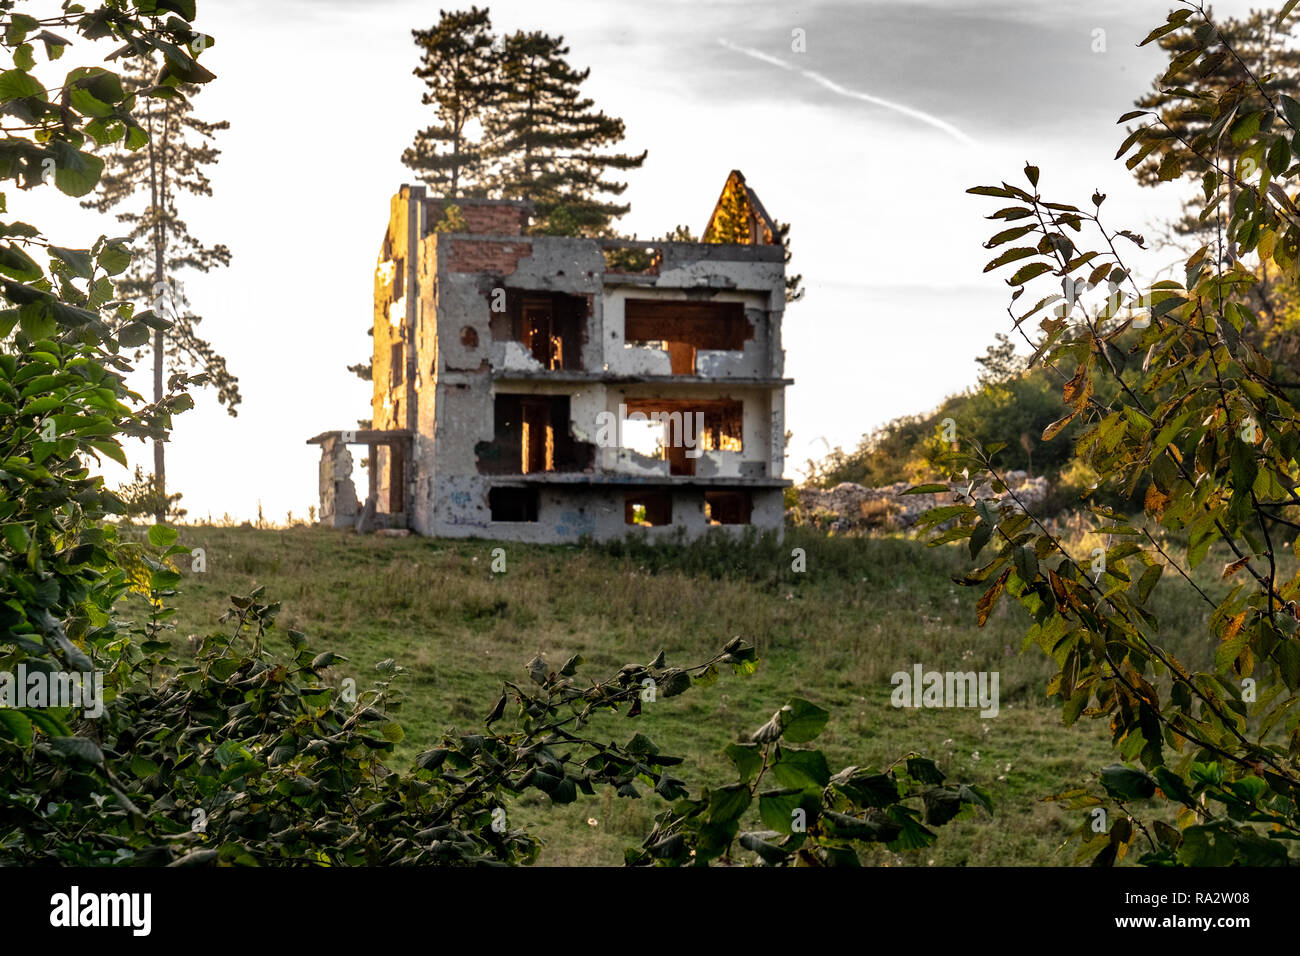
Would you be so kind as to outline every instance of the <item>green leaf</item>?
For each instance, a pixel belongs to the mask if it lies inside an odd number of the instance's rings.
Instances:
[[[22,331],[33,341],[52,337],[57,331],[57,324],[55,320],[53,311],[46,300],[39,300],[23,305],[19,311],[19,320]]]
[[[114,115],[118,105],[126,96],[120,78],[115,74],[101,68],[77,68],[69,73],[65,81],[73,107],[86,116],[104,118]]]
[[[144,322],[134,321],[123,327],[119,332],[117,337],[119,342],[123,347],[134,348],[144,345],[149,341],[152,333],[148,325]]]
[[[930,825],[944,825],[957,815],[963,804],[959,794],[954,790],[942,787],[933,787],[924,791],[922,795],[925,811],[925,822]]]
[[[985,265],[983,271],[987,272],[1012,262],[1038,254],[1036,249],[1029,247],[1015,247],[1005,251]]]
[[[56,716],[54,711],[31,708],[25,708],[21,712],[37,727],[51,737],[64,736],[71,736],[72,732],[63,720]]]
[[[15,554],[23,554],[27,552],[30,541],[29,533],[25,525],[19,523],[5,524],[1,530],[6,543]]]
[[[6,707],[0,707],[0,727],[23,748],[31,745],[33,737],[31,723],[22,712]]]
[[[790,857],[790,851],[765,841],[757,833],[747,832],[739,835],[738,841],[742,847],[756,853],[764,863],[771,865],[782,863]]]
[[[940,785],[945,778],[943,772],[939,770],[935,762],[931,759],[919,756],[912,756],[907,759],[907,774],[919,783],[930,785]]]
[[[104,762],[104,756],[99,746],[93,741],[83,737],[56,737],[51,739],[52,746],[58,751],[67,755],[77,757],[96,766],[102,766]]]
[[[1294,99],[1287,95],[1283,94],[1280,97],[1286,122],[1294,129],[1300,130],[1300,104]]]
[[[49,149],[55,161],[55,183],[58,189],[68,195],[76,197],[84,196],[93,190],[98,183],[104,167],[104,160],[97,156],[83,152],[65,143],[56,141],[50,144]]]
[[[1234,841],[1230,832],[1220,825],[1190,826],[1182,831],[1182,841],[1177,854],[1179,862],[1185,866],[1208,867],[1223,867],[1232,863],[1236,852]]]
[[[1278,644],[1272,654],[1284,682],[1288,688],[1293,691],[1300,687],[1300,639],[1292,638]]]
[[[1152,30],[1138,46],[1143,46],[1175,30],[1188,19],[1192,11],[1188,9],[1182,9],[1170,13],[1166,24]]]
[[[1103,769],[1100,775],[1102,785],[1112,797],[1122,800],[1147,799],[1154,795],[1157,786],[1154,778],[1146,772],[1119,764],[1113,764]]]
[[[27,97],[34,97],[45,98],[45,89],[31,74],[19,69],[12,69],[0,73],[0,101],[6,102]]]
[[[193,21],[196,14],[196,0],[139,0],[137,5],[139,12],[147,16],[151,16],[169,12],[175,13],[187,21]]]
[[[1137,583],[1137,604],[1144,605],[1147,601],[1152,590],[1161,577],[1164,568],[1162,564],[1156,563],[1146,568]]]
[[[950,488],[947,484],[932,483],[909,487],[900,494],[906,495],[927,494],[941,494],[951,492]]]
[[[10,13],[8,21],[5,26],[4,40],[6,45],[12,46],[20,44],[26,39],[30,31],[39,27],[39,21],[30,15],[22,13]]]
[[[155,547],[164,548],[171,546],[178,539],[178,530],[161,524],[155,524],[150,527],[148,533],[148,538],[151,545]]]
[[[823,730],[829,719],[829,712],[804,699],[796,697],[788,700],[779,713],[783,738],[790,743],[803,743],[816,738]]]
[[[44,273],[34,260],[21,248],[12,244],[0,245],[0,273],[22,282],[28,282],[40,279]]]
[[[1008,285],[1016,286],[1024,284],[1030,280],[1044,273],[1051,271],[1051,265],[1039,262],[1027,265],[1018,270],[1007,282]]]
[[[786,787],[799,788],[824,787],[829,782],[830,774],[826,759],[820,750],[796,750],[783,748],[778,745],[776,762],[771,767],[777,781]]]
[[[149,135],[145,129],[137,125],[132,124],[127,127],[124,143],[125,148],[131,151],[136,151],[149,143]]]
[[[47,58],[51,60],[56,60],[60,58],[68,44],[67,40],[49,31],[44,31],[32,37],[33,40],[40,40],[45,46]]]
[[[97,256],[97,265],[111,275],[117,275],[124,271],[131,263],[131,254],[127,247],[119,241],[108,241]]]
[[[1032,583],[1038,575],[1038,563],[1036,554],[1032,548],[1025,546],[1014,549],[1014,561],[1017,574],[1024,583]]]
[[[1270,147],[1267,156],[1267,162],[1270,173],[1275,177],[1282,176],[1290,165],[1291,155],[1290,148],[1284,136],[1277,136]]]
[[[999,187],[981,186],[966,189],[967,194],[998,197],[1001,198],[1015,198],[1015,194],[1008,189]]]
[[[1231,441],[1230,456],[1230,463],[1234,489],[1241,494],[1248,494],[1254,484],[1258,471],[1258,462],[1255,451],[1254,446],[1243,440],[1238,439]]]
[[[751,803],[752,797],[747,785],[735,784],[709,791],[708,822],[712,824],[726,823],[740,817]]]
[[[51,245],[47,248],[50,254],[67,265],[74,275],[84,279],[90,279],[93,273],[93,265],[89,250],[77,250]]]
[[[792,834],[796,811],[800,809],[805,800],[805,792],[801,787],[788,789],[763,791],[759,797],[759,813],[764,826],[783,834]],[[812,821],[805,819],[805,826]]]
[[[754,744],[740,744],[732,743],[725,748],[724,753],[735,765],[743,783],[749,783],[762,766],[763,758],[760,748]]]
[[[991,815],[993,814],[993,802],[990,794],[982,788],[974,785],[962,784],[958,790],[958,795],[963,802],[982,807]]]

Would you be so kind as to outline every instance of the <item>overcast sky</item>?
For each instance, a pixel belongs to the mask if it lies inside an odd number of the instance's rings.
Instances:
[[[1085,207],[1095,187],[1106,193],[1111,225],[1149,234],[1178,210],[1178,186],[1140,189],[1113,155],[1124,133],[1114,123],[1159,72],[1160,52],[1135,47],[1172,4],[1135,0],[759,2],[748,0],[658,0],[654,3],[513,0],[489,4],[497,30],[540,29],[567,38],[574,67],[592,69],[585,89],[601,109],[626,120],[626,151],[650,150],[643,168],[627,174],[625,231],[651,237],[681,222],[700,232],[730,168],[740,168],[774,217],[792,223],[793,269],[803,274],[808,294],[785,313],[787,425],[793,432],[787,478],[832,446],[854,447],[863,433],[897,416],[925,411],[975,381],[975,358],[1008,326],[1004,277],[982,274],[991,202],[964,194],[971,185],[1019,179],[1026,160],[1041,166],[1043,195]],[[233,250],[231,267],[185,280],[205,334],[238,374],[244,403],[231,419],[210,390],[197,393],[197,409],[179,417],[168,455],[169,487],[183,492],[190,519],[265,517],[279,521],[316,503],[318,450],[306,438],[369,417],[370,387],[345,369],[370,355],[373,271],[392,193],[412,176],[399,159],[417,129],[430,123],[409,30],[434,23],[438,4],[408,0],[200,0],[197,26],[217,39],[202,61],[219,76],[196,100],[200,117],[230,121],[212,177],[216,196],[181,207],[195,235]],[[53,242],[83,246],[120,228],[67,199],[10,193],[9,213],[38,215]],[[1243,14],[1249,4],[1219,2],[1216,14]],[[133,444],[127,453],[150,469],[149,450]],[[73,45],[64,61],[85,63],[86,47]],[[804,30],[805,53],[791,49],[794,30]],[[105,472],[113,485],[126,476],[114,465]]]

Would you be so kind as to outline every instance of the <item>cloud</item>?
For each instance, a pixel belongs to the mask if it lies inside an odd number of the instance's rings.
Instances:
[[[873,104],[920,121],[944,132],[966,145],[977,145],[974,140],[951,123],[920,110],[879,97],[845,87],[814,71],[797,68],[778,58],[754,49],[738,45],[720,37],[718,43],[729,49],[798,74],[839,95]]]

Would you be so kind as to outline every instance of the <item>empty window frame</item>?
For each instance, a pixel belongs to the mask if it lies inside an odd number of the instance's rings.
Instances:
[[[752,496],[747,490],[728,490],[724,491],[705,491],[705,512],[710,524],[727,525],[743,525],[751,523],[752,509]]]
[[[660,490],[639,490],[625,494],[625,523],[629,525],[654,526],[666,526],[672,524],[672,497],[669,492]]]
[[[753,325],[744,317],[744,304],[737,302],[712,302],[628,299],[624,308],[624,341],[629,346],[656,345],[669,353],[672,375],[694,375],[696,371],[696,354],[698,350],[743,350],[744,342],[754,337]]]
[[[506,294],[507,312],[492,314],[491,321],[493,339],[500,341],[515,341],[521,343],[545,370],[583,370],[582,350],[591,309],[591,297],[585,296],[507,289]]]
[[[489,490],[489,503],[492,522],[538,522],[538,489],[531,488],[494,487]]]
[[[628,398],[624,405],[629,416],[637,414],[646,416],[648,420],[661,422],[663,433],[659,440],[659,457],[670,462],[670,475],[695,475],[695,463],[702,451],[743,451],[743,402],[735,399],[692,400]]]
[[[591,466],[594,457],[592,443],[574,440],[571,432],[570,398],[566,395],[516,394],[497,394],[494,403],[494,440],[476,445],[479,473],[499,475],[581,471]]]

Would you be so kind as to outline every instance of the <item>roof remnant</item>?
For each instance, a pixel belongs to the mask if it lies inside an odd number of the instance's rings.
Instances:
[[[776,224],[768,214],[755,191],[747,184],[743,175],[739,170],[731,170],[702,236],[702,241],[707,242],[759,245],[778,244]]]

